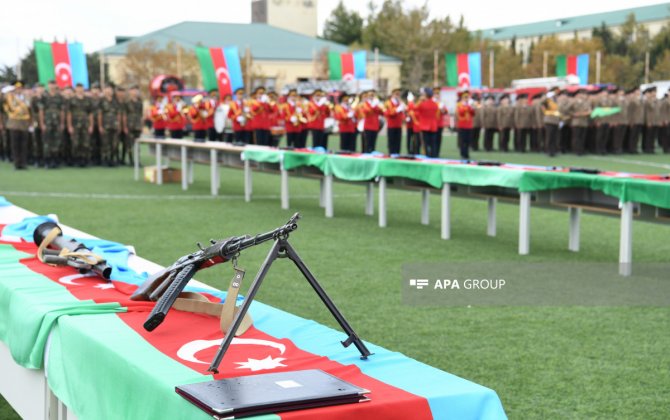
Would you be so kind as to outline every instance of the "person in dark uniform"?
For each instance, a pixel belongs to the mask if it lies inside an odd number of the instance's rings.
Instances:
[[[481,132],[482,122],[481,120],[482,116],[481,107],[482,109],[481,99],[479,95],[475,93],[471,95],[472,105],[475,110],[472,131],[472,137],[470,147],[473,151],[479,151],[479,141]]]
[[[658,135],[658,129],[660,117],[659,112],[659,102],[656,96],[656,87],[653,86],[644,90],[644,97],[645,95],[644,104],[645,130],[643,140],[643,152],[647,154],[653,154]]]
[[[29,102],[23,91],[24,82],[19,80],[12,83],[13,87],[5,94],[3,108],[7,118],[7,122],[6,126],[9,132],[14,165],[16,170],[20,170],[27,169],[27,154],[28,144],[30,141],[29,128],[32,123],[32,119]]]
[[[579,89],[569,111],[571,115],[572,137],[572,151],[579,156],[584,155],[586,137],[589,124],[589,117],[591,113],[591,105],[583,89]]]
[[[482,116],[481,119],[484,130],[484,149],[489,152],[493,150],[494,138],[497,131],[497,127],[499,126],[497,118],[498,116],[498,111],[496,106],[494,97],[490,95],[484,98],[484,105],[481,109]]]
[[[59,92],[55,80],[48,81],[48,92],[45,94],[40,102],[39,113],[39,120],[44,142],[44,153],[45,165],[51,168],[56,168],[61,164],[60,154],[62,143],[62,136],[64,128],[64,100]]]
[[[497,108],[496,123],[497,121],[499,135],[498,150],[504,152],[508,152],[509,148],[510,135],[511,131],[514,126],[514,107],[510,106],[509,95],[504,93],[500,98],[500,104]]]
[[[544,116],[542,108],[542,104],[544,99],[544,92],[538,92],[533,95],[531,99],[531,103],[529,107],[529,119],[530,127],[529,132],[530,146],[530,150],[534,152],[539,152],[544,150]]]
[[[38,123],[34,120],[32,138],[32,148],[31,146],[33,163],[37,168],[43,165],[43,142],[41,129]],[[42,84],[36,83],[33,88],[33,95],[30,100],[31,112],[33,118],[39,114],[39,104],[44,93],[44,88]]]
[[[659,138],[663,152],[667,154],[670,153],[670,95],[666,92],[663,99],[660,103],[660,109],[661,125],[660,129]]]
[[[100,126],[99,128],[97,115],[101,97],[101,91],[99,83],[92,83],[89,93],[90,111],[93,116],[93,131],[90,138],[91,140],[91,160],[92,164],[99,165],[101,164],[101,157],[100,153],[101,141]]]
[[[114,97],[114,91],[112,87],[108,85],[104,87],[103,97],[100,102],[97,117],[102,137],[101,148],[101,154],[102,164],[112,167],[117,165],[115,151],[118,150],[118,133],[121,127],[122,122],[121,118],[120,105]]]
[[[640,139],[644,126],[644,103],[641,101],[640,90],[637,86],[627,91],[627,101],[628,105],[627,109],[628,115],[628,153],[637,154],[639,149]]]
[[[384,113],[387,123],[387,134],[389,154],[400,154],[403,122],[405,118],[405,113],[406,107],[401,98],[401,89],[394,89],[391,94],[391,97],[385,102]]]
[[[433,99],[434,91],[430,88],[424,88],[422,97],[416,105],[415,111],[421,132],[427,156],[433,158],[438,157],[437,138],[438,122],[441,117],[441,113],[438,105]]]
[[[549,93],[546,98],[542,101],[541,106],[543,117],[543,123],[545,132],[546,146],[546,152],[550,157],[554,157],[557,152],[559,136],[559,127],[561,119],[561,115],[559,111],[559,106],[555,99],[559,92],[559,88],[554,88]]]
[[[627,123],[628,119],[628,106],[624,88],[620,87],[616,89],[616,94],[611,103],[615,107],[619,108],[621,110],[610,119],[610,125],[612,133],[612,149],[615,154],[619,154],[623,153],[628,125]]]
[[[143,105],[138,85],[130,86],[129,97],[125,104],[125,119],[124,124],[127,128],[128,132],[127,136],[128,144],[126,148],[128,151],[129,164],[132,165],[136,157],[133,156],[135,143],[142,133],[143,124]]]
[[[595,127],[595,150],[597,154],[604,155],[607,151],[607,145],[610,131],[609,120],[607,117],[593,118],[593,123]],[[592,101],[594,108],[606,108],[610,107],[610,101],[606,90],[602,88],[599,88]]]
[[[71,153],[74,164],[83,167],[87,166],[90,162],[91,147],[90,146],[90,137],[93,130],[93,115],[91,111],[90,99],[85,96],[83,84],[77,83],[74,96],[68,101],[66,115],[66,120],[68,131],[71,137],[72,145]]]
[[[5,121],[6,117],[4,109],[5,97],[5,92],[8,92],[13,87],[9,86],[4,86],[0,92],[0,161],[5,161],[3,160],[9,159],[8,152],[6,144],[6,126]]]
[[[525,152],[526,150],[528,139],[530,132],[530,109],[527,100],[528,94],[522,93],[517,96],[514,113],[515,138],[514,139],[514,150],[517,152]]]

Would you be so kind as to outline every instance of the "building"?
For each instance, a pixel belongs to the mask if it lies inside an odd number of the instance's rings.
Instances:
[[[313,37],[317,37],[317,0],[252,0],[252,23],[262,23],[304,34]]]
[[[670,2],[656,5],[631,8],[627,9],[594,14],[563,18],[532,23],[486,29],[481,31],[482,36],[498,42],[509,47],[514,42],[517,53],[523,53],[527,59],[532,44],[537,43],[542,37],[554,36],[562,40],[574,39],[575,35],[581,39],[587,39],[591,37],[593,28],[600,27],[603,23],[616,33],[632,13],[635,17],[636,22],[643,24],[649,32],[652,37],[660,31],[670,20]]]
[[[112,82],[119,82],[122,78],[119,64],[123,59],[132,43],[152,43],[159,49],[164,49],[172,43],[187,51],[193,51],[198,46],[222,46],[238,45],[241,55],[248,49],[252,58],[252,73],[256,79],[250,81],[251,86],[261,85],[280,90],[284,85],[296,82],[327,78],[320,69],[326,66],[321,61],[326,51],[347,52],[349,48],[344,45],[260,23],[243,24],[235,23],[201,22],[185,21],[141,36],[120,38],[116,44],[99,51],[104,55],[108,65],[109,77]],[[376,65],[373,53],[367,53],[367,73],[369,78],[378,80],[380,89],[384,90],[388,87],[399,86],[401,61],[397,58],[380,54]]]

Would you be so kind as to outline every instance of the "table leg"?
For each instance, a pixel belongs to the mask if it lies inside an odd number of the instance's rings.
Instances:
[[[194,180],[194,164],[193,160],[189,160],[188,165],[188,180],[189,184],[193,184]]]
[[[373,215],[374,213],[374,183],[372,182],[368,182],[366,186],[366,200],[365,215]]]
[[[491,237],[495,237],[497,232],[496,208],[497,204],[497,197],[488,197],[487,201],[488,207],[487,231],[487,235]]]
[[[140,144],[139,140],[136,140],[133,147],[134,147],[134,152],[133,150],[134,158],[134,177],[135,181],[139,181],[140,177],[140,165],[139,161],[140,155],[139,151],[140,149]]]
[[[529,254],[530,230],[530,207],[531,197],[529,192],[520,192],[520,208],[519,231],[519,255],[525,255]]]
[[[386,192],[386,188],[387,182],[385,177],[380,177],[379,182],[379,194],[378,198],[379,206],[379,213],[378,217],[379,221],[379,227],[386,227],[387,225]]]
[[[581,209],[574,207],[568,207],[569,215],[569,250],[574,252],[578,252],[580,247],[580,223]]]
[[[334,215],[333,191],[333,176],[331,173],[330,175],[326,175],[325,180],[325,216],[328,218],[332,218]]]
[[[162,146],[159,142],[156,145],[156,181],[157,185],[162,185],[163,181],[162,172]]]
[[[321,178],[319,182],[320,182],[320,190],[319,195],[320,193],[319,200],[319,206],[322,208],[326,207],[325,206],[325,179]]]
[[[281,208],[285,210],[289,208],[289,196],[288,171],[284,169],[282,164],[281,171]]]
[[[250,203],[251,199],[251,190],[252,186],[251,185],[252,181],[250,160],[246,159],[248,160],[244,160],[244,189],[245,201]]]
[[[619,269],[619,274],[623,276],[630,276],[632,273],[632,240],[633,202],[626,202],[621,204],[621,221],[620,244]]]
[[[450,183],[444,183],[442,188],[441,197],[441,238],[447,240],[445,239],[450,239]]]
[[[421,224],[425,225],[429,225],[430,195],[430,191],[427,189],[423,189],[422,192],[422,203],[421,220]]]
[[[48,383],[47,386],[47,420],[58,420],[59,411],[58,409],[59,403],[58,399],[48,386]]]
[[[182,188],[185,192],[188,188],[188,170],[187,153],[187,149],[185,146],[181,146],[181,178]]]
[[[217,151],[211,148],[210,153],[210,177],[211,195],[216,196],[218,195],[217,172]]]

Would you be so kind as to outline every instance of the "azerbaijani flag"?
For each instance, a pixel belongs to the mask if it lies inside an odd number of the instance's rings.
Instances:
[[[557,77],[578,76],[580,85],[584,85],[588,84],[589,61],[589,54],[581,54],[579,55],[558,55],[556,58],[556,73]]]
[[[329,52],[328,57],[330,80],[358,80],[366,78],[366,66],[367,60],[366,55],[366,51],[357,51],[345,53]]]
[[[38,79],[41,84],[45,85],[51,80],[55,80],[58,86],[62,88],[69,86],[73,87],[80,82],[85,88],[89,87],[88,69],[82,44],[77,42],[73,43],[60,43],[56,42],[50,43],[35,40],[34,45],[38,71]]]
[[[471,87],[476,88],[481,87],[481,52],[473,52],[460,54],[452,53],[446,53],[446,72],[447,86],[463,88]]]
[[[200,64],[203,81],[203,86],[205,90],[218,89],[221,96],[228,94],[232,94],[236,89],[240,88],[244,85],[239,55],[238,46],[229,46],[222,48],[216,48],[196,47],[196,55]]]

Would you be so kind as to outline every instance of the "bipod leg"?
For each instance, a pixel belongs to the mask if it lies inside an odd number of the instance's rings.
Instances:
[[[232,323],[225,336],[213,360],[208,369],[209,372],[218,373],[218,368],[222,359],[230,345],[239,327],[266,275],[273,262],[278,258],[282,246],[282,239],[276,240],[266,257],[248,291],[242,304],[233,319]]]
[[[280,239],[283,250],[288,258],[292,260],[313,288],[319,297],[337,321],[343,330],[348,336],[346,340],[341,342],[345,348],[353,343],[361,354],[361,359],[365,359],[372,354],[365,345],[327,294],[307,267],[292,246],[284,239]]]

